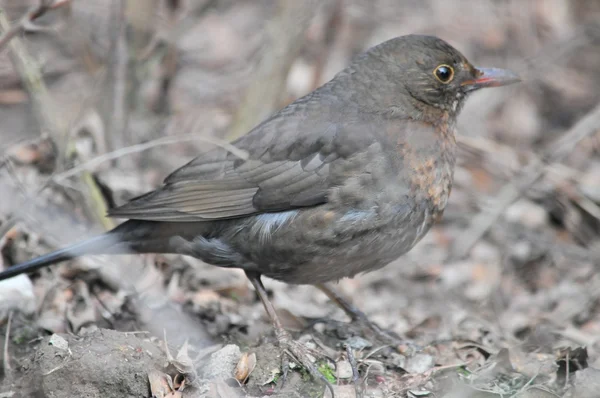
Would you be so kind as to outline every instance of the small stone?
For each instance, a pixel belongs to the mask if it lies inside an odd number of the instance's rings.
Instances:
[[[513,259],[521,263],[527,262],[531,259],[532,247],[531,243],[526,241],[516,242],[511,248],[510,253]]]
[[[342,360],[336,363],[336,375],[338,379],[348,379],[352,378],[353,374],[352,368],[350,362],[346,360]]]
[[[471,252],[471,256],[473,260],[477,262],[488,263],[500,263],[501,259],[500,253],[497,247],[491,244],[484,241],[479,241],[473,248]]]
[[[236,367],[242,355],[241,351],[237,345],[230,344],[211,354],[209,359],[204,365],[200,371],[202,377],[211,380],[221,380],[233,377]]]
[[[403,355],[393,352],[392,351],[391,356],[391,363],[396,367],[404,369],[406,364],[407,356]]]
[[[600,203],[600,185],[597,183],[600,179],[600,164],[596,163],[581,177],[580,181],[580,187],[582,192],[590,199],[597,203]]]
[[[404,368],[408,373],[415,374],[419,374],[424,373],[432,368],[435,364],[435,360],[431,355],[419,353],[409,358],[408,357]]]
[[[16,310],[28,314],[34,313],[36,309],[36,299],[33,288],[33,284],[28,276],[24,274],[21,274],[5,280],[0,281],[0,318],[4,318],[11,311]],[[0,257],[0,267],[2,264],[2,260]]]
[[[600,369],[590,368],[589,368],[575,372],[575,376],[572,380],[572,387],[567,392],[564,398],[597,398],[600,387]]]
[[[548,221],[548,214],[542,206],[528,200],[521,199],[509,207],[504,213],[504,217],[508,222],[519,223],[529,228],[535,229],[547,225]]]
[[[355,398],[357,397],[355,387],[352,385],[334,385],[333,387],[334,393],[336,398]],[[331,394],[329,390],[327,388],[325,393],[324,398],[330,398]]]
[[[372,347],[372,343],[369,341],[359,336],[353,336],[349,338],[343,341],[348,345],[353,349],[358,350],[360,350]]]
[[[53,334],[49,340],[49,344],[61,350],[66,351],[69,349],[69,345],[66,339],[65,339],[61,336],[57,334]]]

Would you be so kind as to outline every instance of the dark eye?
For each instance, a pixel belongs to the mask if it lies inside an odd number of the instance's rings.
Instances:
[[[444,83],[448,83],[453,79],[454,75],[454,71],[452,67],[448,65],[442,64],[444,65],[439,65],[434,71],[434,75],[440,82]]]

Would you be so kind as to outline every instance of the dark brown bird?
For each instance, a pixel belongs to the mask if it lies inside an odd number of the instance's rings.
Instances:
[[[451,191],[455,161],[455,121],[468,94],[479,88],[505,85],[519,81],[515,74],[505,70],[475,68],[461,53],[437,37],[411,35],[392,39],[368,50],[326,84],[279,111],[232,144],[249,155],[243,159],[221,147],[201,155],[167,177],[163,186],[110,211],[110,216],[130,219],[106,234],[10,268],[0,274],[0,280],[61,261],[88,254],[151,253],[176,253],[193,256],[216,266],[243,269],[254,286],[275,326],[278,342],[311,371],[311,364],[301,346],[283,329],[260,281],[261,275],[294,284],[316,284],[354,318],[363,316],[333,292],[325,283],[383,267],[411,249],[442,215]]]

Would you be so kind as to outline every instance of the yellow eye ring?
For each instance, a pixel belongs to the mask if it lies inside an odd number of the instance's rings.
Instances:
[[[454,69],[450,66],[446,64],[442,64],[438,66],[434,70],[433,74],[437,80],[444,84],[447,84],[451,82],[454,76]]]

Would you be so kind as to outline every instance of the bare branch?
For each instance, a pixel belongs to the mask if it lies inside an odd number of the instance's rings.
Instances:
[[[189,141],[194,141],[198,140],[203,141],[222,147],[241,159],[247,159],[248,155],[245,151],[241,150],[226,142],[218,139],[201,136],[196,134],[173,137],[166,137],[144,143],[123,148],[94,158],[73,168],[56,175],[52,178],[55,182],[59,183],[67,178],[78,174],[84,171],[89,171],[98,166],[99,164],[125,156],[130,154],[144,151],[155,147]]]
[[[107,68],[107,73],[105,77],[104,110],[103,119],[107,128],[105,141],[112,150],[126,145],[124,137],[126,133],[128,120],[127,103],[127,85],[129,61],[127,33],[126,34],[127,20],[125,14],[125,0],[111,0],[111,48]]]
[[[32,8],[21,18],[19,22],[11,26],[0,38],[0,52],[4,49],[11,39],[20,34],[37,19],[44,15],[48,11],[60,8],[70,3],[72,0],[40,0],[40,2],[37,6]],[[5,12],[0,8],[0,14]]]
[[[300,50],[304,40],[304,33],[316,11],[318,3],[314,1],[278,0],[275,7],[276,13],[273,19],[266,24],[267,40],[265,47],[269,51],[263,51],[262,57],[257,67],[255,77],[246,92],[232,123],[227,139],[234,140],[245,133],[261,121],[278,107],[287,76],[292,64]]]
[[[7,41],[10,51],[11,60],[23,83],[26,87],[32,100],[37,118],[41,126],[50,133],[53,139],[58,145],[58,158],[64,155],[68,146],[68,127],[65,121],[57,117],[56,109],[57,105],[49,92],[40,67],[23,42],[13,34],[12,39]],[[107,229],[112,227],[112,220],[105,217],[106,207],[101,194],[91,175],[85,173],[81,178],[81,182],[86,188],[89,199],[87,203],[88,208]],[[47,11],[67,4],[71,1],[63,0],[50,2],[43,0],[38,8],[29,13],[30,18],[38,18]],[[0,27],[10,33],[13,29],[4,12],[0,7]],[[23,25],[23,20],[17,25]]]
[[[600,127],[600,105],[598,105],[560,138],[554,142],[540,159],[532,161],[519,176],[514,179],[500,191],[494,204],[474,217],[465,233],[456,241],[452,257],[455,259],[464,257],[499,218],[505,210],[509,206],[522,196],[530,187],[545,175],[549,165],[557,163],[570,153],[581,140],[599,131]]]

